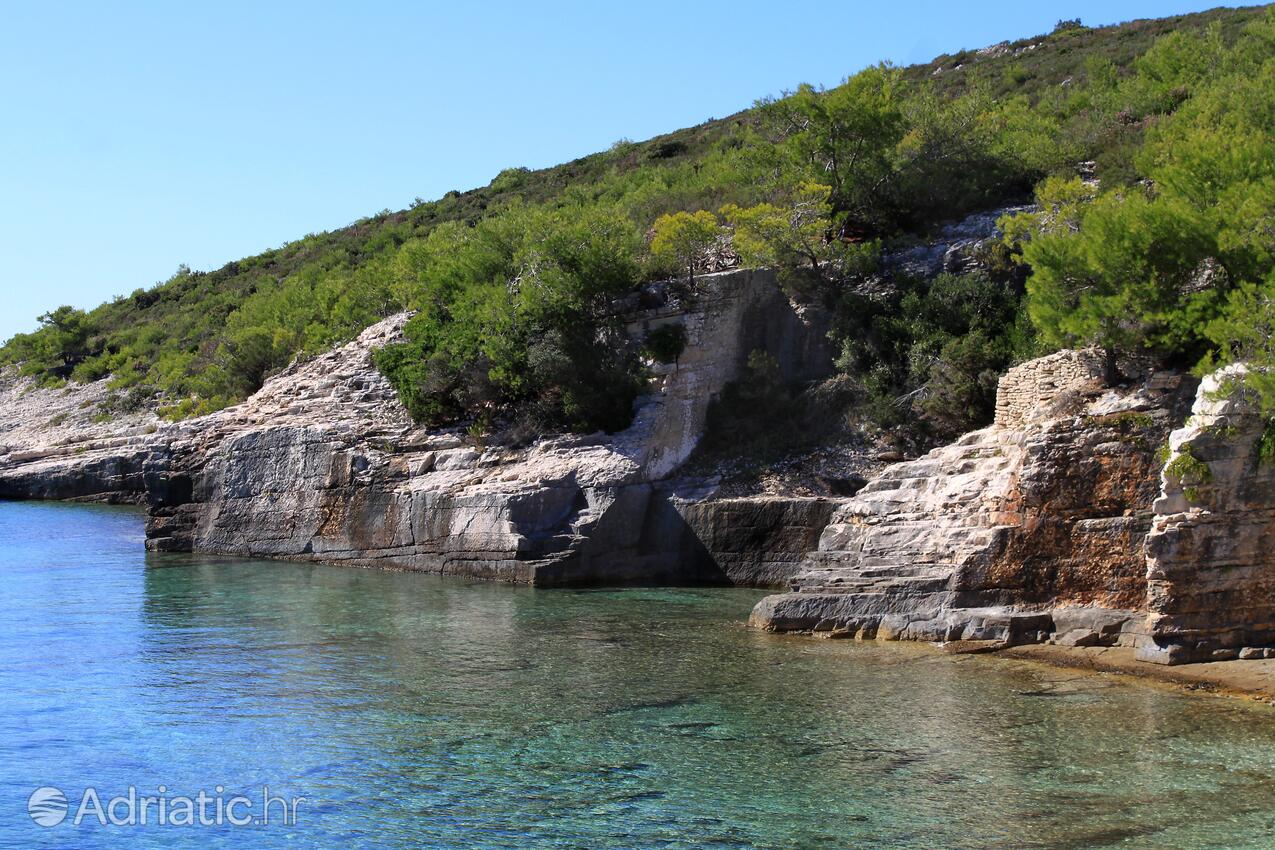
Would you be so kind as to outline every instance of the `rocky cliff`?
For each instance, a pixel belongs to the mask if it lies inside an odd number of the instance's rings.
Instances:
[[[398,337],[405,316],[390,317],[340,348],[287,368],[245,403],[199,419],[167,424],[146,411],[103,418],[104,385],[42,390],[10,375],[0,381],[0,399],[9,415],[0,424],[0,497],[147,501],[149,548],[311,560],[446,573],[540,585],[721,582],[789,588],[758,603],[751,621],[762,629],[872,638],[1136,646],[1140,659],[1161,663],[1272,656],[1275,637],[1275,469],[1264,457],[1271,437],[1233,369],[1202,382],[1133,362],[1110,366],[1096,351],[1063,352],[1016,366],[999,383],[995,423],[919,458],[888,466],[852,498],[718,498],[713,481],[674,477],[700,437],[710,399],[741,374],[750,351],[772,353],[788,380],[817,379],[831,367],[823,312],[788,300],[769,273],[743,270],[707,276],[690,302],[662,290],[634,300],[625,313],[634,337],[671,321],[686,327],[689,345],[676,365],[657,365],[630,429],[614,435],[560,436],[518,448],[484,447],[457,431],[430,432],[416,427],[370,359],[371,351]]]
[[[766,629],[815,631],[848,636],[936,640],[983,639],[1033,642],[1055,634],[1059,639],[1114,642],[1139,631],[1138,611],[1147,592],[1142,543],[1151,526],[1151,506],[1158,492],[1156,450],[1184,415],[1185,379],[1172,373],[1143,374],[1123,388],[1106,385],[1104,359],[1094,351],[1064,352],[1016,367],[1000,381],[996,423],[913,461],[894,465],[837,509],[788,594],[766,598],[753,613],[753,622]]]
[[[105,381],[56,389],[39,388],[31,379],[10,374],[0,373],[0,498],[74,499],[110,502],[141,502],[146,492],[145,469],[152,461],[151,454],[164,442],[154,436],[164,424],[150,409],[105,417],[101,410],[112,394]]]
[[[1238,386],[1245,372],[1244,367],[1231,367],[1204,379],[1190,419],[1170,436],[1161,497],[1156,501],[1153,527],[1147,538],[1149,639],[1139,649],[1140,659],[1162,663],[1270,657],[1275,643],[1275,464],[1262,443],[1271,436],[1249,393]]]
[[[995,424],[914,461],[894,465],[836,510],[788,593],[765,598],[754,610],[751,621],[760,628],[865,638],[1135,646],[1140,660],[1163,663],[1271,656],[1275,635],[1275,471],[1261,456],[1265,425],[1240,382],[1244,370],[1233,368],[1206,379],[1192,397],[1195,381],[1171,372],[1138,373],[1137,364],[1126,364],[1123,373],[1137,376],[1120,386],[1108,385],[1104,360],[1095,352],[1064,352],[1018,366],[1001,380]]]
[[[704,277],[690,301],[658,292],[630,306],[625,316],[634,336],[671,321],[684,325],[689,343],[676,364],[654,364],[650,393],[640,400],[632,427],[616,435],[562,436],[517,449],[478,446],[459,432],[431,432],[416,428],[370,360],[370,351],[397,337],[405,316],[392,317],[368,329],[351,343],[283,371],[244,404],[185,423],[127,422],[116,428],[11,431],[15,437],[0,460],[0,496],[149,501],[148,548],[316,560],[429,571],[537,584],[727,581],[783,585],[827,518],[818,500],[738,501],[710,508],[661,482],[686,459],[697,443],[710,400],[743,370],[750,351],[767,351],[790,381],[821,377],[832,368],[826,317],[818,308],[789,301],[768,272],[742,270]],[[34,390],[16,383],[10,391],[35,406],[66,397],[61,406],[82,409],[75,397],[91,390]]]

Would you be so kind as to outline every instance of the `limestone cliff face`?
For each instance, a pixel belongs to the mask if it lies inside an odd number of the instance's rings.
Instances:
[[[701,581],[770,588],[785,588],[801,566],[806,553],[814,549],[833,511],[833,502],[825,498],[758,496],[720,499],[707,492],[685,494],[660,484],[655,490],[643,534],[643,543],[664,562],[677,564],[684,574]]]
[[[755,625],[772,630],[804,630],[854,636],[940,640],[993,639],[1021,642],[1053,638],[1089,642],[1134,642],[1142,632],[1147,588],[1143,546],[1158,489],[1156,450],[1182,417],[1190,388],[1181,376],[1165,373],[1142,375],[1125,387],[1107,387],[1104,360],[1095,351],[1063,352],[1016,367],[1001,380],[996,423],[918,459],[893,466],[838,509],[789,593],[764,599],[752,614]]]
[[[1152,372],[1123,387],[1106,386],[1104,362],[1095,352],[1062,352],[1012,369],[1000,383],[996,423],[917,460],[890,467],[857,496],[840,504],[788,593],[765,598],[753,611],[753,624],[769,630],[818,632],[844,636],[935,640],[986,639],[1014,643],[1050,641],[1066,645],[1133,645],[1139,659],[1162,664],[1275,656],[1275,465],[1260,450],[1268,427],[1242,383],[1244,367],[1231,367],[1201,381],[1192,401],[1194,382],[1178,374]],[[1168,445],[1167,464],[1158,448]]]
[[[1171,435],[1161,498],[1155,503],[1156,517],[1147,539],[1149,631],[1152,639],[1139,648],[1142,660],[1166,663],[1266,656],[1275,644],[1275,464],[1262,456],[1260,445],[1266,426],[1250,396],[1238,386],[1245,373],[1244,367],[1231,367],[1203,380],[1189,421]]]
[[[255,417],[261,425],[232,432],[207,449],[196,446],[187,452],[193,482],[189,502],[157,505],[150,529],[152,547],[347,562],[549,585],[601,582],[710,580],[699,565],[674,558],[669,515],[658,508],[662,493],[652,485],[685,461],[701,432],[709,400],[740,373],[750,350],[772,351],[793,377],[828,368],[822,326],[801,314],[782,296],[770,274],[740,271],[705,278],[690,309],[668,306],[636,312],[629,317],[634,334],[666,322],[681,322],[690,341],[678,364],[660,368],[650,395],[641,401],[632,427],[617,435],[569,436],[540,441],[526,450],[479,449],[454,434],[419,431],[407,420],[387,384],[370,366],[368,336],[268,385],[246,407],[260,408],[265,398],[286,397],[292,405],[275,415]],[[358,418],[348,401],[350,381],[356,383],[371,406]]]
[[[691,495],[669,477],[693,450],[702,430],[708,404],[758,348],[774,355],[786,380],[814,379],[828,374],[833,354],[826,335],[829,319],[816,307],[790,302],[767,271],[740,270],[702,277],[691,304],[645,291],[622,308],[635,337],[668,322],[685,326],[690,342],[677,365],[661,367],[630,428],[619,435],[551,438],[522,451],[482,450],[456,434],[416,430],[389,386],[369,363],[369,351],[395,337],[405,317],[395,317],[366,330],[355,342],[277,374],[249,401],[218,413],[178,424],[161,422],[150,410],[99,418],[107,382],[48,390],[0,372],[0,498],[54,498],[150,502],[149,547],[313,559],[454,573],[543,584],[639,581],[724,581],[783,587],[815,543],[832,510],[830,502],[802,498],[715,499],[711,486]],[[974,216],[946,230],[935,244],[886,257],[886,268],[924,274],[967,267],[995,229],[996,211]]]
[[[141,502],[145,495],[147,470],[162,462],[162,442],[154,436],[164,424],[148,409],[102,417],[99,410],[112,394],[107,381],[56,388],[40,388],[30,379],[17,376],[15,370],[0,371],[0,498],[72,499],[111,502]]]
[[[654,309],[634,305],[626,315],[635,336],[670,321],[686,327],[689,343],[678,364],[654,367],[655,376],[630,428],[616,435],[566,436],[539,441],[525,450],[481,449],[457,433],[417,429],[369,358],[371,351],[398,336],[405,316],[392,317],[364,331],[355,341],[276,375],[247,402],[209,416],[175,425],[149,423],[140,433],[42,445],[17,446],[0,458],[0,494],[12,497],[147,499],[150,503],[149,548],[316,560],[438,572],[545,585],[585,583],[732,581],[783,584],[822,525],[820,508],[799,500],[758,507],[696,508],[658,483],[683,462],[697,443],[710,400],[743,370],[750,352],[758,348],[774,355],[787,379],[819,378],[832,368],[826,317],[817,309],[789,302],[769,272],[744,270],[703,277],[690,304],[657,298]],[[745,542],[737,544],[728,529],[737,524]],[[719,562],[712,547],[721,544],[725,558]]]

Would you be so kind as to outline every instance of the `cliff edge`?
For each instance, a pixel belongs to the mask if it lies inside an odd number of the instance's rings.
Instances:
[[[1163,664],[1272,656],[1275,628],[1275,472],[1261,460],[1262,419],[1237,380],[1243,370],[1232,367],[1197,384],[1187,376],[1124,364],[1125,382],[1112,387],[1099,351],[1069,351],[1021,364],[1001,379],[995,423],[914,461],[896,464],[839,507],[787,592],[758,603],[750,619],[757,628],[863,638],[1133,647],[1139,660]]]
[[[692,452],[701,434],[710,400],[743,373],[751,351],[766,351],[789,381],[820,379],[832,369],[826,312],[785,297],[770,271],[738,270],[701,277],[691,299],[660,298],[656,307],[631,306],[624,317],[634,337],[668,322],[682,324],[689,342],[676,364],[651,364],[652,380],[629,428],[617,434],[569,435],[543,439],[523,448],[482,447],[460,430],[429,431],[416,426],[370,358],[373,350],[399,338],[406,314],[385,319],[342,347],[284,369],[243,404],[183,423],[120,420],[114,428],[82,417],[60,429],[15,426],[0,462],[0,497],[148,502],[147,548],[310,560],[417,570],[544,585],[641,582],[733,582],[782,587],[816,538],[831,509],[821,499],[723,500],[720,511],[696,504],[714,488],[666,481]],[[8,391],[34,409],[54,404],[85,412],[100,386],[39,390],[15,381]]]

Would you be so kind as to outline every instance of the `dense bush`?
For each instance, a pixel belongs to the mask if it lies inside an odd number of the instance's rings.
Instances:
[[[679,323],[670,323],[658,327],[650,331],[646,336],[643,348],[648,355],[657,362],[666,364],[675,363],[680,357],[683,352],[688,341],[688,336],[685,327]]]
[[[1136,64],[1138,73],[1119,83],[1108,99],[1148,124],[1144,141],[1131,158],[1140,182],[1101,190],[1074,181],[1048,180],[1037,191],[1040,210],[1005,222],[1006,237],[1030,267],[1027,308],[1045,343],[1052,347],[1094,343],[1114,356],[1123,352],[1149,353],[1168,361],[1211,368],[1217,363],[1243,358],[1261,366],[1275,365],[1269,343],[1269,312],[1262,307],[1270,299],[1275,250],[1275,16],[1275,12],[1250,25],[1233,45],[1225,46],[1217,30],[1196,34],[1177,33],[1160,40]]]
[[[701,267],[704,254],[716,243],[719,233],[719,227],[716,217],[710,212],[702,210],[692,213],[681,211],[660,216],[654,223],[650,248],[652,262],[659,268],[668,270],[674,273],[686,273],[688,283],[693,284],[695,272]]]
[[[38,317],[42,327],[37,333],[16,338],[12,344],[20,358],[39,365],[52,380],[63,380],[74,376],[93,351],[90,344],[94,329],[93,320],[82,311],[65,305]]]
[[[626,215],[605,207],[554,210],[516,205],[471,227],[460,224],[441,226],[422,241],[405,244],[397,259],[410,306],[420,311],[405,325],[406,342],[386,347],[376,354],[377,366],[392,380],[412,415],[429,424],[442,425],[470,419],[486,424],[520,417],[531,429],[616,430],[628,424],[641,377],[640,360],[611,309],[612,299],[637,283],[639,235]]]
[[[996,380],[1010,364],[1032,353],[1032,334],[1020,317],[1021,294],[1012,281],[996,280],[981,272],[967,275],[942,274],[933,280],[904,279],[894,288],[870,296],[848,291],[839,306],[837,334],[844,344],[838,367],[861,383],[863,398],[861,415],[876,426],[893,432],[897,439],[913,448],[952,437],[989,422],[994,411]]]
[[[795,385],[782,380],[778,363],[773,356],[759,350],[749,353],[745,375],[740,380],[730,383],[710,405],[707,413],[705,433],[698,448],[701,458],[744,458],[762,462],[777,459],[789,452],[809,447],[846,424],[846,412],[860,396],[859,389],[852,381],[836,378],[806,386]]]

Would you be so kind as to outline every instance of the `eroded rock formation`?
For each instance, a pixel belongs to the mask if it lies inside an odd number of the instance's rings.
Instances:
[[[106,381],[56,388],[39,388],[31,378],[18,377],[11,368],[7,374],[0,373],[0,498],[74,499],[108,502],[141,502],[146,492],[145,470],[156,466],[155,451],[162,453],[163,441],[155,436],[164,424],[150,408],[104,416],[101,409],[113,394]]]
[[[683,324],[690,342],[676,364],[656,367],[651,393],[640,401],[632,427],[616,435],[567,436],[542,440],[525,449],[481,448],[454,432],[432,433],[416,427],[370,359],[370,351],[397,337],[405,316],[392,317],[364,331],[357,340],[274,376],[249,401],[208,416],[174,425],[148,424],[137,433],[14,448],[0,459],[0,494],[13,497],[135,499],[144,494],[150,503],[149,548],[316,560],[466,575],[544,585],[587,583],[733,581],[778,585],[786,581],[822,526],[827,511],[806,499],[763,505],[695,506],[660,483],[687,458],[699,438],[710,399],[741,372],[752,350],[773,354],[786,380],[820,378],[832,367],[825,315],[817,309],[788,301],[769,272],[742,270],[703,277],[690,305],[655,299],[661,306],[633,309],[626,315],[635,336],[669,321]]]
[[[1171,435],[1162,495],[1155,505],[1156,518],[1146,541],[1148,564],[1148,629],[1151,639],[1139,648],[1140,659],[1162,663],[1268,657],[1275,642],[1275,464],[1269,456],[1263,458],[1262,441],[1270,436],[1250,394],[1241,387],[1244,367],[1231,367],[1204,379],[1190,420]]]
[[[839,506],[789,593],[763,599],[753,613],[753,623],[766,629],[811,631],[848,636],[936,640],[991,639],[1010,642],[1135,643],[1145,634],[1147,585],[1144,541],[1152,526],[1152,506],[1159,491],[1157,449],[1184,416],[1192,387],[1183,376],[1162,371],[1139,375],[1121,388],[1107,385],[1105,361],[1096,351],[1064,352],[1016,367],[1001,380],[996,423],[916,460],[892,466],[856,496]]]

